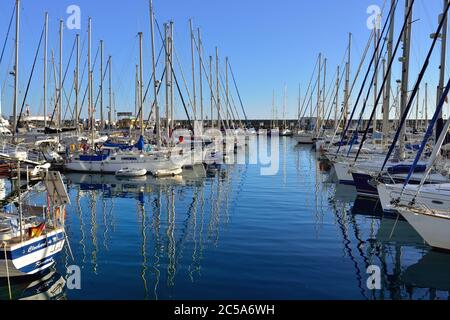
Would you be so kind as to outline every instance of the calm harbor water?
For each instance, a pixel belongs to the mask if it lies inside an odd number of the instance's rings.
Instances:
[[[67,299],[350,299],[448,299],[450,290],[450,255],[432,251],[406,222],[383,216],[376,202],[359,199],[352,187],[336,185],[326,165],[321,164],[310,147],[296,146],[293,140],[286,138],[280,140],[280,171],[274,176],[261,176],[259,165],[243,165],[223,166],[220,171],[205,178],[196,178],[192,171],[182,177],[169,179],[119,180],[113,176],[66,174],[72,204],[67,211],[67,229],[74,258],[73,262],[67,247],[57,262],[57,273],[64,275],[68,265],[78,265],[81,269],[81,290],[63,290]],[[369,276],[366,271],[371,264],[381,268],[381,290],[369,291],[366,282]],[[0,296],[5,297],[7,288],[2,286]]]

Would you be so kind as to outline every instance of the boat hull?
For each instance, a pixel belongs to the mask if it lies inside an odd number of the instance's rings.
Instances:
[[[61,251],[64,246],[65,240],[64,229],[59,229],[49,233],[18,244],[11,245],[0,249],[0,277],[18,277],[36,274],[45,270],[54,265],[56,255]],[[5,261],[5,250],[6,252],[7,261]]]
[[[348,163],[342,162],[335,162],[334,165],[334,169],[338,180],[340,184],[349,185],[354,185],[354,182],[353,177],[350,171],[350,167]]]
[[[151,158],[148,156],[135,155],[131,156],[111,157],[101,161],[93,161],[73,160],[65,164],[65,169],[69,171],[80,172],[105,173],[110,174],[114,174],[125,167],[131,170],[138,170],[145,169],[153,175],[162,170],[174,171],[178,171],[187,163],[186,159],[180,159],[180,161],[173,161],[169,158],[164,157],[158,158]]]
[[[310,133],[299,133],[293,136],[293,137],[297,144],[311,145],[315,144],[314,143],[313,135]]]
[[[399,208],[398,211],[429,245],[434,248],[442,250],[450,250],[450,216],[448,213],[444,215],[437,215],[433,214],[429,211],[425,212],[415,211],[409,209]]]
[[[352,174],[358,194],[365,196],[379,198],[378,188],[378,184],[369,173],[353,170]],[[406,180],[408,174],[404,173],[397,174],[385,174],[381,177],[384,183],[401,184]],[[426,184],[439,183],[443,183],[448,182],[448,179],[439,174],[432,174]],[[409,184],[412,185],[418,185],[421,181],[424,173],[420,172],[419,173],[415,173],[410,177]],[[449,209],[447,207],[445,210]]]
[[[372,176],[368,174],[356,172],[352,172],[352,175],[355,186],[358,194],[363,196],[376,198],[377,196],[378,198],[378,191],[374,180]]]

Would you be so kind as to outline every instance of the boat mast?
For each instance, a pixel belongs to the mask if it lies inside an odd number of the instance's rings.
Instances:
[[[113,114],[112,95],[112,57],[110,54],[109,59],[109,113],[108,115],[109,127],[112,128]]]
[[[226,111],[228,126],[230,126],[229,124],[230,120],[233,124],[233,122],[231,119],[230,108],[231,108],[230,104],[229,95],[229,88],[228,69],[228,57],[226,57],[225,60],[225,68],[226,68],[225,72],[226,92]],[[233,129],[234,129],[234,124],[232,125]]]
[[[425,120],[424,127],[426,128],[428,125],[428,83],[425,83],[425,99],[424,108],[425,108],[424,112]]]
[[[448,22],[448,15],[440,14],[440,23],[444,18],[444,23],[442,28],[443,28],[441,36],[441,49],[440,72],[439,85],[437,89],[437,94],[436,98],[437,100],[436,105],[438,105],[444,90],[445,73],[446,65],[446,57]],[[443,116],[443,112],[441,109],[436,125],[436,141],[438,140],[441,134],[444,123]],[[443,8],[444,13],[448,4],[448,0],[443,0]]]
[[[411,14],[408,16],[409,9],[412,4],[410,0],[405,0],[405,19],[408,19],[405,30],[403,40],[403,46],[402,67],[401,94],[400,111],[400,117],[403,117],[405,111],[408,103],[408,92],[409,70],[409,66],[411,38],[411,34],[413,9],[411,7]],[[400,158],[404,160],[404,149],[405,143],[406,125],[401,128],[400,142],[399,143]]]
[[[155,56],[154,33],[154,21],[153,4],[153,0],[149,0],[150,8],[150,18],[151,36],[152,58],[152,65],[154,88],[154,103],[156,122],[155,127],[156,125],[157,143],[157,147],[160,148],[161,146],[161,142],[160,119],[160,115],[158,103],[157,90],[158,84],[156,78],[156,67]]]
[[[55,86],[54,97],[54,99],[55,113],[56,111],[58,100],[58,95],[57,80],[56,71],[55,56],[54,49],[52,49],[51,52],[51,57],[53,69],[53,79]],[[56,124],[56,121],[53,122]]]
[[[138,112],[139,106],[139,66],[140,65],[136,64],[135,69],[135,117],[137,117],[139,110]],[[134,120],[137,121],[137,120],[138,119]]]
[[[322,122],[322,126],[325,121],[325,112],[326,86],[327,67],[327,60],[325,57],[324,62],[324,69],[323,82],[322,95],[321,94],[322,101],[321,108],[322,116],[321,114]]]
[[[316,110],[317,114],[316,125],[315,132],[316,130],[316,137],[320,131],[321,121],[321,80],[322,60],[322,55],[320,52],[319,57],[319,62],[318,75],[317,84],[318,82],[317,89],[317,106]]]
[[[300,121],[301,105],[301,84],[299,84],[298,98],[297,115],[297,121],[298,121],[297,125],[299,125]]]
[[[275,125],[275,129],[279,130],[279,125],[278,110],[276,102],[276,98],[274,101],[275,101],[274,106],[274,113]]]
[[[284,87],[284,91],[283,108],[283,130],[287,129],[286,128],[286,108],[287,92],[287,85],[285,85]]]
[[[193,28],[192,19],[189,19],[190,32],[191,48],[191,58],[192,76],[193,96],[193,102],[192,100],[193,106],[192,104],[194,116],[194,120],[197,120],[197,113],[196,96],[195,65],[195,52],[194,54],[195,41]]]
[[[213,82],[212,78],[213,74],[212,71],[212,67],[213,59],[211,55],[209,57],[209,79],[210,93],[210,97],[211,119],[211,128],[214,128],[214,111],[213,113],[214,105],[213,86]]]
[[[218,116],[217,119],[218,129],[220,132],[222,128],[221,121],[221,114],[220,116],[221,108],[220,90],[219,85],[219,54],[218,47],[215,48],[216,56],[216,95]]]
[[[75,122],[76,132],[79,133],[79,119],[78,110],[79,80],[79,65],[80,59],[79,40],[80,36],[78,33],[76,36],[76,60],[75,81],[75,103],[74,107],[75,115]]]
[[[92,80],[91,57],[91,42],[92,24],[92,20],[89,16],[88,25],[88,116],[90,124],[91,142],[91,149],[93,152],[94,148],[94,135],[95,117],[92,104]]]
[[[415,130],[417,130],[419,129],[419,112],[420,96],[420,87],[417,92],[416,103],[416,113],[415,126],[414,124]]]
[[[18,89],[19,57],[19,45],[20,23],[20,0],[16,0],[16,25],[15,48],[15,55],[14,78],[14,90],[13,113],[13,135],[16,136],[17,122],[17,115],[18,97],[18,93],[19,87]]]
[[[271,129],[275,129],[275,90],[273,90],[272,103],[272,122]]]
[[[352,37],[352,33],[349,33],[348,54],[346,66],[345,88],[344,93],[344,111],[343,109],[344,115],[343,119],[344,129],[347,124],[347,118],[349,110],[350,89],[349,85],[350,81],[350,75],[351,55]]]
[[[169,45],[168,34],[169,32],[167,23],[164,23],[163,27],[164,29],[165,60],[165,68],[166,72],[165,79],[165,105],[166,121],[165,125],[166,137],[170,137],[170,129],[169,127],[171,114],[170,116],[170,110],[169,97],[170,93],[169,72],[171,72],[171,70],[169,71],[170,66],[169,65]]]
[[[62,107],[63,87],[63,73],[62,68],[63,62],[62,64],[63,56],[63,31],[64,23],[62,19],[60,21],[60,31],[59,56],[59,82],[58,111],[58,128],[61,128],[62,114]]]
[[[377,104],[376,106],[378,91],[378,77],[379,55],[379,51],[378,44],[380,36],[380,30],[379,30],[377,25],[375,23],[374,38],[374,49],[375,53],[374,66],[374,85],[373,83],[374,89],[374,106],[375,110],[374,117],[373,132],[374,134],[377,130],[378,126],[377,127],[378,122],[377,115]]]
[[[339,94],[340,76],[340,66],[337,66],[337,74],[336,85],[335,104],[335,117],[334,115],[335,123],[335,131],[337,131],[339,123],[338,119],[339,101]]]
[[[47,127],[47,63],[48,43],[48,12],[45,13],[45,17],[44,38],[45,36],[44,43],[44,68],[43,72],[44,80],[44,93],[43,100],[44,120],[44,127]]]
[[[398,83],[397,86],[396,90],[395,107],[395,118],[394,116],[395,122],[395,130],[397,130],[400,123],[400,116],[401,118],[400,111],[400,103],[401,87],[401,83]]]
[[[138,89],[139,93],[138,98],[139,96],[139,111],[140,117],[139,121],[140,125],[140,133],[142,137],[144,134],[143,107],[143,47],[142,49],[143,33],[141,32],[138,33],[139,39],[139,87]]]
[[[169,60],[170,66],[169,64],[170,72],[170,101],[171,111],[170,109],[171,118],[170,127],[172,131],[175,127],[174,99],[174,81],[173,66],[174,44],[174,25],[173,21],[170,21],[169,27],[170,25],[169,42]]]
[[[389,132],[390,109],[391,91],[392,72],[390,68],[389,73],[385,76],[387,77],[386,82],[384,99],[383,104],[383,126],[382,130],[383,138],[383,145],[387,146],[388,142]],[[388,62],[390,65],[393,58],[393,44],[394,38],[395,18],[396,0],[391,0],[391,9],[392,11],[390,19],[390,25],[388,41],[387,45],[388,57]],[[384,65],[385,67],[385,60]]]
[[[300,128],[300,124],[301,108],[302,110],[301,103],[301,84],[299,84],[298,98],[298,102],[297,119],[297,123],[298,129]]]
[[[382,98],[383,100],[382,104],[381,117],[381,130],[383,141],[384,141],[384,137],[385,127],[384,128],[385,122],[384,114],[385,112],[385,103],[387,91],[391,89],[385,86],[382,88],[383,92]],[[385,58],[383,57],[382,61],[381,59],[382,67],[382,74],[383,80],[386,76],[387,67],[386,63],[387,63]],[[384,146],[384,142],[381,142],[383,143],[383,147]]]
[[[306,103],[310,105],[309,106],[310,115],[309,126],[310,128],[307,128],[307,130],[311,130],[311,123],[312,125],[313,117],[313,97],[312,99],[314,92],[313,94],[314,88],[313,90],[312,88],[311,93],[309,100],[309,103],[308,102]]]
[[[203,76],[202,67],[203,65],[202,48],[201,32],[200,28],[197,29],[198,35],[198,44],[199,64],[199,81],[200,107],[200,113],[201,127],[203,128],[204,115],[203,94]]]
[[[105,124],[104,121],[103,99],[103,72],[104,52],[104,41],[102,40],[100,40],[100,117],[101,129],[104,129]]]

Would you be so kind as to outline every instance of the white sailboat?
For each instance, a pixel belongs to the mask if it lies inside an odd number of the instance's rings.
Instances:
[[[80,154],[72,155],[64,167],[69,171],[82,172],[107,173],[113,174],[124,168],[135,170],[143,169],[155,176],[167,175],[172,172],[179,174],[183,166],[187,163],[190,158],[190,154],[178,155],[180,154],[172,154],[169,150],[144,152],[144,149],[133,151],[124,151],[117,148],[104,148],[100,154]]]
[[[439,135],[424,176],[411,201],[406,205],[401,204],[406,200],[404,196],[408,181],[408,179],[402,187],[401,192],[397,199],[389,203],[396,205],[394,209],[398,211],[414,228],[430,246],[437,249],[450,250],[450,207],[446,206],[448,202],[440,200],[447,191],[442,194],[425,193],[431,196],[431,199],[427,201],[422,193],[426,180],[438,158],[441,150],[450,128],[450,116]],[[450,78],[442,92],[438,92],[439,102],[437,106],[436,111],[425,136],[421,149],[417,154],[416,161],[420,157],[425,145],[432,134],[435,125],[446,101],[450,90]],[[439,30],[444,24],[448,15],[448,11],[450,7],[450,3],[444,1],[444,10],[437,34],[439,34]],[[436,192],[439,188],[446,187],[442,185],[436,185],[429,188]],[[444,75],[444,71],[441,67],[441,79],[443,84]],[[444,27],[444,40],[447,32],[447,26]],[[433,203],[429,208],[426,203],[430,201]],[[445,64],[445,56],[443,53],[441,57]],[[443,52],[445,52],[445,46],[443,46]],[[442,206],[442,209],[435,207]]]
[[[450,208],[450,171],[448,161],[444,161],[444,165],[436,165],[443,145],[448,133],[450,126],[450,117],[449,117],[437,141],[428,163],[426,171],[424,172],[419,184],[415,185],[408,184],[414,179],[411,177],[407,184],[379,184],[377,187],[383,209],[386,211],[395,211],[398,206],[417,206],[426,210],[448,211]],[[434,183],[426,183],[431,180],[433,182],[434,176],[441,176],[448,181]],[[434,122],[432,122],[428,130],[428,134],[431,134],[434,126]],[[433,171],[436,167],[440,167],[439,173]],[[426,143],[427,137],[423,141],[423,145]]]

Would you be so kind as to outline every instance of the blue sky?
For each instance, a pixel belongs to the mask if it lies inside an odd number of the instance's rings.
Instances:
[[[347,44],[348,32],[353,32],[352,70],[354,74],[370,33],[366,25],[368,17],[367,8],[372,4],[383,6],[384,0],[277,0],[230,0],[224,1],[188,0],[154,0],[156,18],[160,24],[171,19],[175,24],[175,45],[187,83],[191,89],[189,26],[188,19],[193,18],[194,26],[202,28],[202,36],[206,56],[214,53],[214,47],[218,45],[221,58],[229,56],[249,118],[267,118],[271,117],[272,91],[276,90],[278,107],[281,116],[283,88],[288,87],[288,117],[296,118],[298,89],[299,83],[305,91],[318,54],[322,52],[328,59],[329,83],[337,67],[341,63]],[[93,18],[93,55],[100,39],[105,41],[105,56],[113,55],[114,87],[117,111],[134,111],[134,74],[138,53],[137,32],[144,32],[144,76],[146,83],[150,76],[149,10],[147,0],[118,1],[96,0],[22,0],[22,19],[20,41],[20,103],[24,93],[43,23],[44,12],[48,10],[50,17],[50,35],[49,50],[54,49],[56,62],[58,64],[58,19],[67,19],[66,8],[72,4],[80,5],[82,17],[82,31],[64,30],[64,67],[67,62],[76,33],[86,34],[88,16]],[[442,0],[416,0],[414,19],[411,66],[411,81],[412,85],[431,43],[429,35],[437,26],[437,15],[442,9]],[[13,35],[8,41],[4,59],[0,66],[0,84],[2,88],[2,114],[10,116],[12,108],[12,77],[8,75],[13,65]],[[42,113],[42,63],[43,59],[41,50],[28,101],[33,114]],[[14,0],[0,0],[0,45],[3,46]],[[438,70],[435,58],[425,78],[430,84],[430,103],[435,100],[434,95]],[[403,13],[404,1],[400,0],[396,30],[398,34]],[[177,97],[177,117],[184,117],[182,107]],[[398,62],[394,69],[394,79],[400,78]],[[95,83],[98,87],[99,72],[97,68]],[[209,98],[205,93],[205,106],[209,106]],[[65,87],[70,92],[69,79]],[[50,83],[49,96],[53,92]],[[49,81],[53,84],[53,73]],[[181,75],[178,71],[178,77],[181,83]],[[157,51],[161,44],[157,41]],[[50,66],[49,73],[54,72]]]

